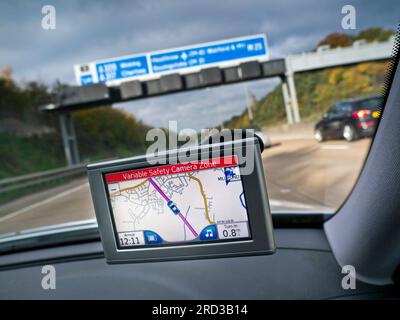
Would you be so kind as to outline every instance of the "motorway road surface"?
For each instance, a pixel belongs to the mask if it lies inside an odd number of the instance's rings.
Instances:
[[[342,203],[350,192],[356,181],[370,147],[370,140],[366,139],[350,143],[343,141],[330,141],[319,144],[311,138],[305,137],[298,138],[279,139],[280,144],[264,151],[262,155],[270,203],[272,212],[320,212],[329,213],[334,212]],[[70,183],[22,198],[0,207],[0,234],[13,232],[55,224],[90,219],[94,219],[94,212],[88,183],[86,178],[81,178]]]

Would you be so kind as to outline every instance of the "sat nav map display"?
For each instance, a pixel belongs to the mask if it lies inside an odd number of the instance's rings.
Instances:
[[[159,166],[105,174],[105,176],[115,229],[120,249],[133,248],[139,246],[161,246],[171,244],[196,244],[206,242],[228,241],[250,239],[251,237],[244,193],[237,158],[234,154],[228,157],[210,159],[172,165]]]

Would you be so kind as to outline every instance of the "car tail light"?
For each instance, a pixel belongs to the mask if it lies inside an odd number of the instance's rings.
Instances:
[[[353,112],[353,118],[357,119],[361,119],[371,114],[371,111],[369,110],[359,110],[355,112]]]

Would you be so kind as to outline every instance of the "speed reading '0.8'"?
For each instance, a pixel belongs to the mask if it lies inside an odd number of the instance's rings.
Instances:
[[[222,239],[226,239],[239,238],[248,237],[249,235],[249,230],[248,223],[246,222],[234,222],[236,223],[219,224],[217,225],[219,238]]]

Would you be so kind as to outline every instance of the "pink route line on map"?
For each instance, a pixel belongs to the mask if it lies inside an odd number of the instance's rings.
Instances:
[[[171,201],[168,197],[160,188],[155,182],[152,178],[148,178],[148,180],[160,195],[164,198],[167,203]],[[195,237],[198,237],[198,234],[187,220],[182,214],[179,209],[179,213],[177,214],[182,220]]]

